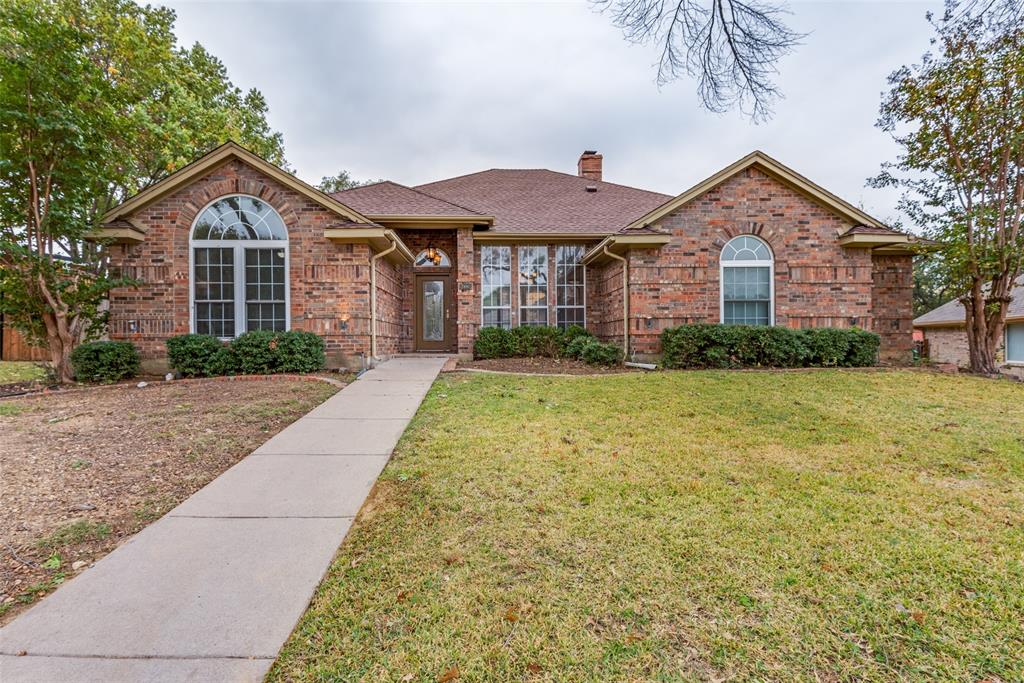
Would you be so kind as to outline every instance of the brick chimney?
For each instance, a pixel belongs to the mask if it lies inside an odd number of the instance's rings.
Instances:
[[[602,164],[603,156],[596,151],[589,150],[583,152],[578,161],[578,176],[597,181],[602,181]]]

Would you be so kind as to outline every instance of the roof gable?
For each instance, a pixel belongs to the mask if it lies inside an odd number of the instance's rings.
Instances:
[[[360,224],[373,224],[366,216],[265,160],[234,142],[229,141],[109,210],[102,218],[102,223],[106,225],[130,216],[139,210],[236,158],[267,176],[343,217],[348,221]]]
[[[881,222],[784,165],[760,151],[754,151],[628,224],[624,230],[635,229],[647,226],[668,215],[748,168],[756,167],[769,176],[789,186],[856,225],[896,234],[902,234],[890,229]]]

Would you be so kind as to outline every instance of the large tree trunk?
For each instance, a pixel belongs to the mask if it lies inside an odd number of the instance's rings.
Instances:
[[[986,310],[986,304],[993,301],[986,296],[984,286],[979,280],[972,284],[971,293],[962,299],[966,314],[965,321],[965,330],[967,335],[970,369],[973,372],[985,375],[995,375],[999,373],[996,354],[1001,337],[1007,311],[1006,305],[999,301],[999,310],[993,314]]]
[[[43,321],[47,330],[47,347],[55,377],[59,383],[69,383],[74,381],[74,375],[70,360],[70,355],[76,340],[70,331],[66,323],[66,318],[59,317],[50,312],[43,314]]]

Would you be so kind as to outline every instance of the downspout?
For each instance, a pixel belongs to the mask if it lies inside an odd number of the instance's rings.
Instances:
[[[629,331],[628,327],[629,321],[629,277],[628,260],[609,251],[607,244],[603,248],[603,253],[607,256],[618,261],[622,262],[623,272],[623,322],[624,328],[623,332],[624,346],[623,348],[625,357],[630,357],[629,342]]]
[[[377,334],[376,325],[377,321],[376,306],[376,265],[378,260],[382,257],[386,256],[397,249],[397,241],[385,232],[385,236],[391,241],[391,246],[385,250],[372,256],[370,260],[371,274],[370,282],[371,334],[371,361],[377,360]]]

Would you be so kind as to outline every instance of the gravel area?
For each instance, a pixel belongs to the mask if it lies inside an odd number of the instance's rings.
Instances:
[[[0,476],[4,488],[0,501],[0,624],[7,620],[162,515],[282,429],[339,390],[336,385],[308,379],[274,378],[260,381],[205,380],[149,384],[142,389],[133,384],[63,391],[0,401]]]

